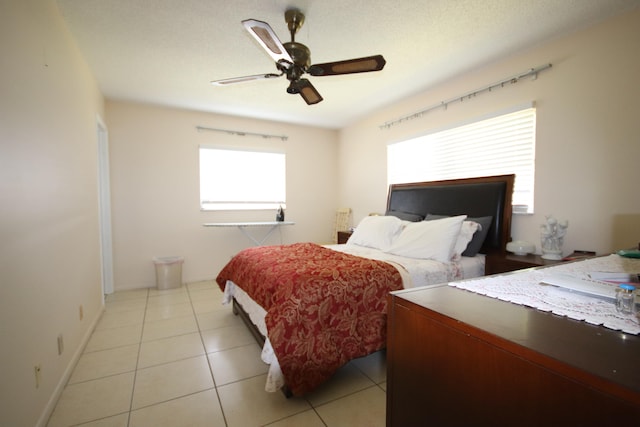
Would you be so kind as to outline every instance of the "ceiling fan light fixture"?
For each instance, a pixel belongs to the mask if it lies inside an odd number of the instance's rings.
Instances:
[[[310,82],[309,80],[305,79],[299,79],[297,86],[300,94],[307,104],[310,105],[316,104],[322,101],[323,99],[319,92],[315,88]]]
[[[301,95],[307,104],[310,105],[316,104],[322,101],[323,99],[322,97],[318,92],[311,88],[303,88],[300,92]]]
[[[286,91],[290,94],[300,94],[307,104],[311,105],[321,102],[323,98],[309,80],[301,78],[304,74],[316,76],[338,75],[382,70],[386,62],[382,55],[376,55],[367,57],[310,65],[310,49],[303,44],[295,42],[295,35],[305,21],[305,15],[298,9],[290,9],[285,12],[285,20],[291,33],[291,41],[283,44],[268,23],[253,19],[243,20],[242,23],[245,28],[275,62],[276,68],[282,74],[264,74],[213,81],[212,84],[219,86],[253,80],[267,79],[285,74],[290,83]]]
[[[291,81],[286,91],[290,94],[296,94],[300,93],[299,87],[298,86],[297,81]]]

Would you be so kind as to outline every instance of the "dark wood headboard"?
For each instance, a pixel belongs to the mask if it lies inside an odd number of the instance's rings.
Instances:
[[[426,182],[390,185],[387,203],[387,211],[396,211],[424,216],[429,214],[438,215],[461,215],[465,214],[470,217],[492,216],[492,223],[485,241],[481,249],[481,253],[504,252],[511,233],[512,201],[513,187],[515,175],[502,175],[496,176]]]

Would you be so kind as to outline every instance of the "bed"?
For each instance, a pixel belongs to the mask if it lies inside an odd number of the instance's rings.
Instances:
[[[233,303],[234,313],[240,315],[263,348],[262,359],[270,365],[265,388],[269,392],[281,389],[288,395],[303,395],[310,392],[332,376],[339,368],[351,360],[377,351],[386,347],[386,305],[389,292],[409,287],[424,286],[484,275],[484,255],[504,251],[510,235],[514,174],[488,177],[390,185],[385,215],[366,217],[359,223],[347,244],[323,246],[311,243],[256,247],[239,251],[215,278],[225,296],[225,302]]]

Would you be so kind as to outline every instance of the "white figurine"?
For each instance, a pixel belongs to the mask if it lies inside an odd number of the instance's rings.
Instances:
[[[564,237],[566,234],[568,226],[568,221],[566,220],[559,222],[552,215],[546,215],[546,223],[541,225],[541,237],[542,259],[559,260],[562,258],[562,248]]]

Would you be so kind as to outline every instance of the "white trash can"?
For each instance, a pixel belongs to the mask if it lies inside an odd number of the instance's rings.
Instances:
[[[153,259],[155,265],[156,277],[156,283],[157,289],[166,289],[177,288],[182,285],[182,266],[184,259],[178,256],[173,256],[171,257],[157,257]]]

